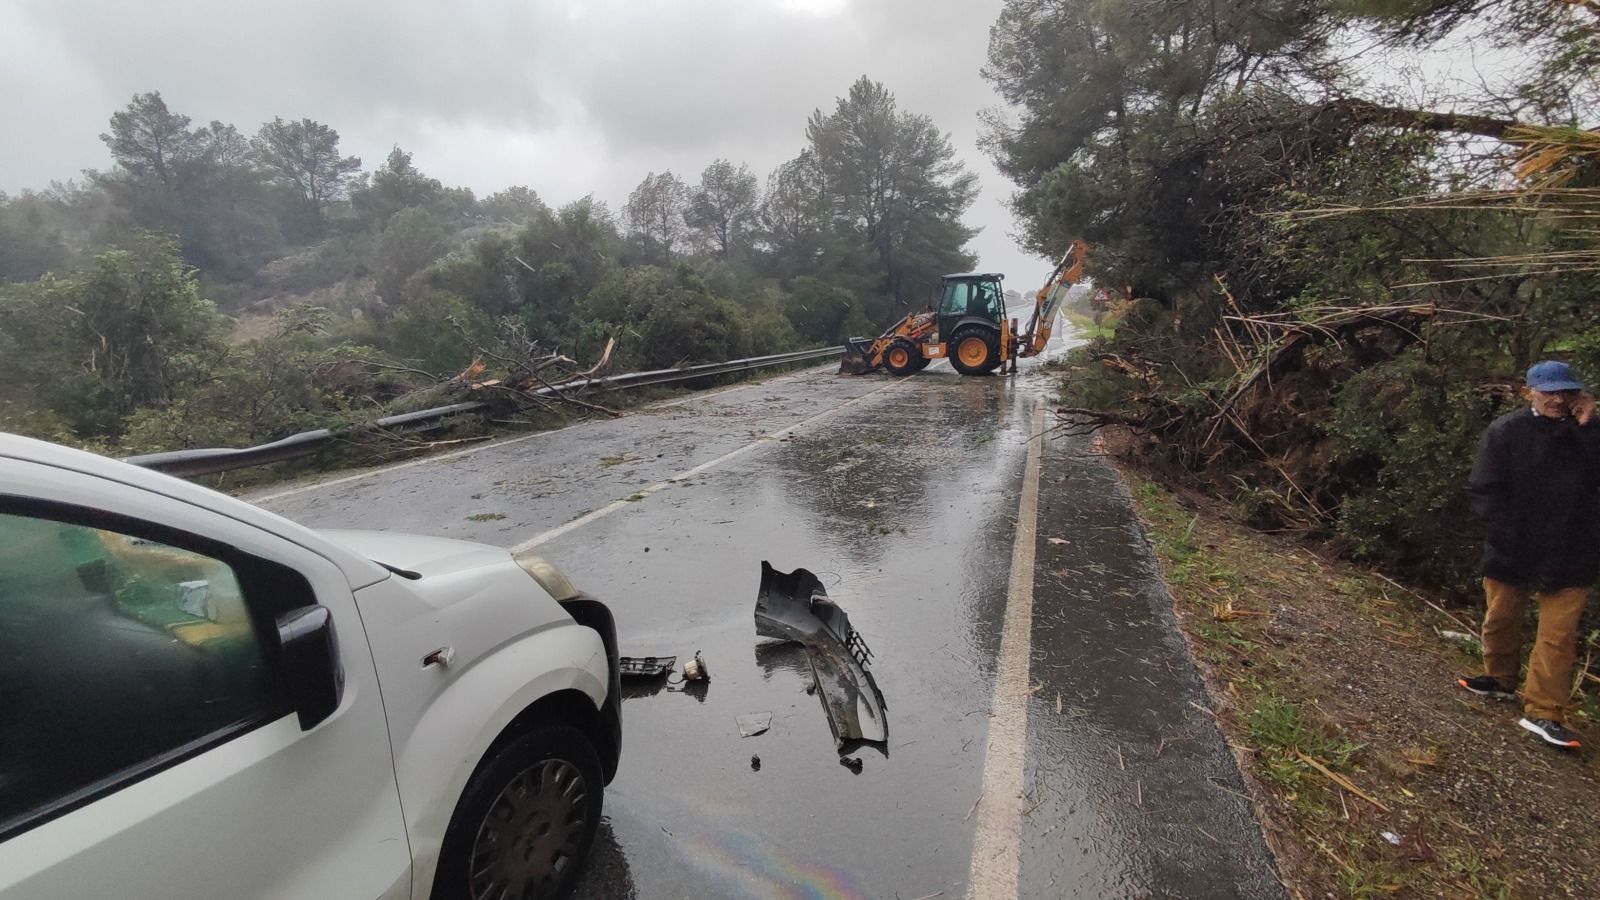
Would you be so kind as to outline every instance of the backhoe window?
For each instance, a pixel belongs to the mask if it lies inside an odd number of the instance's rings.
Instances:
[[[975,286],[977,295],[971,308],[971,314],[984,316],[991,319],[998,320],[1004,316],[1003,298],[1000,292],[998,283],[993,281],[987,281]]]
[[[940,313],[947,316],[971,316],[997,321],[1004,317],[1003,297],[997,281],[961,281],[946,281]]]
[[[957,281],[950,281],[945,283],[943,298],[940,313],[947,315],[963,315],[967,313],[969,298],[969,283]]]
[[[979,319],[999,320],[1005,318],[1005,299],[1000,293],[1000,282],[944,282],[944,298],[939,305],[939,315],[978,315]]]

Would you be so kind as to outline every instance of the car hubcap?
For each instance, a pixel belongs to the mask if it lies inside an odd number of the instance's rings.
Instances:
[[[469,876],[473,900],[526,900],[552,896],[563,874],[574,864],[586,823],[585,813],[587,789],[582,773],[567,760],[548,759],[514,776],[490,805],[480,825],[471,851]]]

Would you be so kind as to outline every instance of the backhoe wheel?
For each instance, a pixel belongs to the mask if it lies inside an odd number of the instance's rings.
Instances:
[[[905,339],[898,339],[890,343],[883,356],[883,365],[891,374],[901,377],[917,374],[927,363],[920,350],[913,342]]]
[[[987,375],[1000,365],[1000,358],[998,334],[994,330],[978,325],[967,325],[957,329],[950,343],[950,359],[954,368],[963,375]]]

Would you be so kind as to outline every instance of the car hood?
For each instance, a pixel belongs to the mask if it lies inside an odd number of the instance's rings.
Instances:
[[[505,563],[510,560],[509,550],[468,541],[392,532],[345,530],[325,530],[320,532],[330,540],[383,565],[428,576],[440,576]]]

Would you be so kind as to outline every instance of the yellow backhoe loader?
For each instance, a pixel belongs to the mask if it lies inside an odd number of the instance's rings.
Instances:
[[[949,358],[953,367],[963,375],[987,375],[997,370],[1015,372],[1017,359],[1035,356],[1045,349],[1069,289],[1081,280],[1086,247],[1082,239],[1074,241],[1038,292],[1025,332],[1018,333],[1018,319],[1008,319],[1002,287],[1003,275],[996,273],[962,273],[942,277],[940,305],[909,314],[874,339],[850,338],[840,369],[841,374],[866,374],[882,368],[897,376],[909,376],[924,369],[933,359]]]

